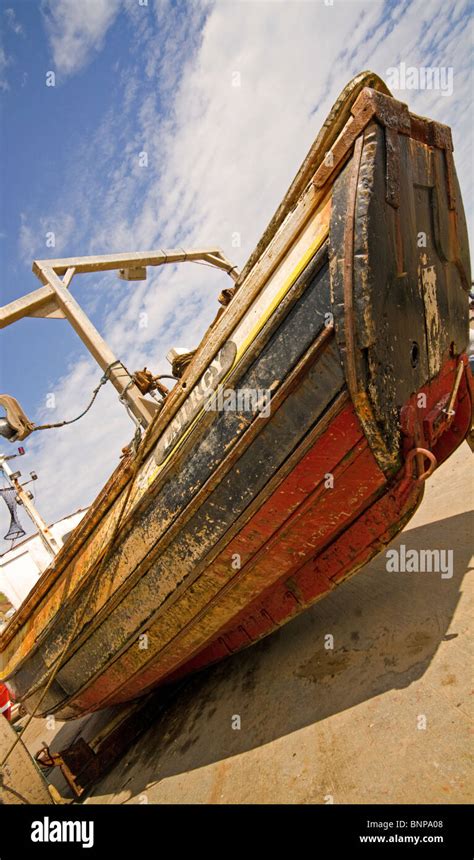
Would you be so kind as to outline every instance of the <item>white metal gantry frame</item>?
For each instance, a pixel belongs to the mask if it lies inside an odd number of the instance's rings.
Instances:
[[[104,372],[106,372],[112,383],[138,423],[145,428],[149,425],[159,405],[144,398],[131,376],[96,329],[69,290],[74,275],[88,273],[118,270],[119,276],[126,280],[144,280],[146,276],[146,267],[185,262],[200,262],[216,267],[226,272],[236,282],[240,273],[219,249],[195,249],[186,251],[182,249],[165,251],[161,250],[154,251],[34,261],[32,270],[44,286],[0,308],[0,328],[5,327],[24,317],[62,318],[67,319]]]

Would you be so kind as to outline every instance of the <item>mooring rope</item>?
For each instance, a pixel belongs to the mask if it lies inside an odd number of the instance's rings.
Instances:
[[[0,785],[3,777],[3,769],[10,756],[31,722],[50,688],[59,670],[64,664],[65,659],[75,637],[78,632],[95,592],[99,579],[99,575],[109,557],[131,494],[133,483],[144,456],[143,453],[136,457],[131,473],[121,509],[114,527],[107,550],[100,561],[93,577],[90,592],[86,600],[81,613],[73,630],[53,668],[40,697],[22,729],[15,739],[12,745],[0,763]]]

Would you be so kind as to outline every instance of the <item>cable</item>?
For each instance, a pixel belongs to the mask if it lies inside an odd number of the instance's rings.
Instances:
[[[99,383],[93,391],[93,394],[91,400],[86,408],[75,418],[56,423],[39,425],[33,427],[32,433],[39,430],[60,428],[62,427],[76,422],[82,418],[90,409],[95,401],[100,389],[108,380],[111,369],[116,365],[120,365],[122,363],[117,360],[109,365],[101,378]]]

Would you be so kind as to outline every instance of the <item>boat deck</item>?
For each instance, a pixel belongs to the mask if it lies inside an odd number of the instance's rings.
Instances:
[[[89,792],[85,803],[289,803],[353,803],[466,803],[472,795],[467,765],[468,733],[469,662],[467,631],[472,593],[466,575],[472,562],[470,549],[474,495],[470,473],[472,453],[465,442],[428,482],[421,508],[391,547],[454,549],[454,576],[448,580],[435,573],[385,573],[385,554],[374,559],[357,576],[267,639],[183,684],[148,730]],[[26,744],[34,754],[45,740],[56,750],[68,744],[80,726],[90,733],[99,714],[71,723],[58,723],[55,732],[46,730],[44,719],[35,719],[26,732]],[[58,768],[51,779],[63,796],[72,796]],[[324,636],[334,635],[334,651],[324,650]],[[232,729],[232,718],[240,715],[241,730]],[[419,716],[426,716],[426,729],[418,728]]]

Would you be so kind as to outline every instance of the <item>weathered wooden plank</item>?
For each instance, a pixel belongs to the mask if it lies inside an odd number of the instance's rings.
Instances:
[[[52,303],[55,303],[54,292],[49,286],[45,286],[7,304],[0,308],[0,328],[3,328],[23,318],[31,315],[35,313],[39,314],[44,308]]]

